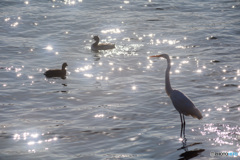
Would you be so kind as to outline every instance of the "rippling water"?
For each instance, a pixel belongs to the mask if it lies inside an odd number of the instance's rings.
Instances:
[[[215,1],[165,1],[145,0],[137,1],[131,0],[122,1],[104,0],[100,1],[86,0],[49,0],[43,1],[25,0],[5,0],[0,2],[0,94],[0,159],[112,159],[210,159],[210,152],[240,152],[240,127],[239,123],[240,105],[239,101],[240,81],[240,50],[239,46],[240,38],[240,1],[229,1],[225,0]],[[171,77],[172,87],[181,90],[191,98],[202,113],[204,117],[201,121],[186,116],[186,135],[188,147],[181,149],[183,143],[179,140],[180,130],[180,119],[178,114],[164,90],[165,84],[164,80],[166,65],[166,59],[148,59],[149,55],[165,53],[170,54],[172,62]],[[99,35],[102,42],[116,43],[116,49],[95,53],[90,50],[93,35]],[[46,79],[43,74],[47,69],[60,68],[63,61],[68,63],[67,79]],[[224,158],[216,155],[213,159]]]

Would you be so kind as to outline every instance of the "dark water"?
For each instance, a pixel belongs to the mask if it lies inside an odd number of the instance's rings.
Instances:
[[[0,104],[0,159],[98,159],[211,159],[227,158],[222,156],[210,156],[210,152],[221,153],[235,153],[240,152],[240,128],[239,123],[240,105],[239,101],[240,81],[240,50],[239,46],[240,24],[240,1],[153,1],[113,1],[109,0],[95,1],[91,0],[73,1],[69,0],[23,1],[6,0],[0,2]],[[191,117],[186,117],[186,128],[187,148],[181,148],[183,143],[179,140],[180,130],[180,119],[164,89],[166,60],[162,59],[148,59],[149,55],[168,53],[172,59],[171,78],[172,87],[180,90],[189,96],[204,116],[200,121]],[[102,42],[116,43],[116,49],[95,53],[90,50],[93,35],[99,35]],[[68,63],[67,79],[46,79],[43,74],[47,69],[60,68],[63,61]],[[229,155],[229,159],[236,159]]]

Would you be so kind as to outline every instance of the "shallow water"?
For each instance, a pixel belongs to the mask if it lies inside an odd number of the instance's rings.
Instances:
[[[239,123],[240,105],[239,101],[240,81],[239,17],[240,2],[222,0],[217,2],[199,1],[123,1],[103,0],[98,2],[90,0],[86,1],[57,0],[49,1],[19,1],[9,0],[0,2],[0,91],[0,159],[112,159],[210,159],[226,158],[219,156],[210,157],[210,152],[240,152],[240,128]],[[157,58],[149,59],[149,55],[168,53],[172,59],[171,78],[172,87],[180,90],[189,96],[205,117],[200,121],[191,117],[186,117],[186,128],[187,148],[181,149],[183,143],[179,140],[180,130],[180,117],[165,92],[165,77],[166,60]],[[90,50],[93,35],[99,35],[102,42],[116,43],[116,49],[95,53]],[[67,79],[46,79],[43,74],[47,69],[60,68],[63,61],[68,63]]]

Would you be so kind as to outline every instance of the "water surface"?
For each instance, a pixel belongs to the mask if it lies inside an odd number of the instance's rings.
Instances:
[[[239,1],[230,1],[222,0],[217,2],[179,1],[119,1],[105,0],[101,1],[83,0],[23,1],[8,0],[0,2],[0,56],[0,121],[0,155],[1,159],[113,159],[210,159],[216,159],[225,157],[211,157],[209,152],[239,152],[240,129],[239,122],[240,105],[239,100],[240,83],[239,27],[240,5]],[[203,119],[199,121],[190,117],[186,117],[186,128],[187,148],[181,150],[182,144],[179,139],[180,131],[180,117],[165,92],[165,77],[166,59],[149,59],[148,56],[162,53],[169,54],[172,60],[171,77],[172,87],[180,90],[190,97],[194,103],[203,114]],[[90,50],[93,35],[98,35],[102,42],[116,43],[116,49],[95,53]],[[43,74],[48,69],[60,68],[63,61],[68,63],[67,79],[46,79]]]

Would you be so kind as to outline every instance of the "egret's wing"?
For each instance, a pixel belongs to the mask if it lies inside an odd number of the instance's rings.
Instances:
[[[177,90],[173,90],[171,94],[170,93],[170,97],[174,106],[178,112],[183,114],[187,116],[190,115],[195,118],[201,119],[202,117],[202,116],[201,112],[197,109],[189,98],[181,92]]]

